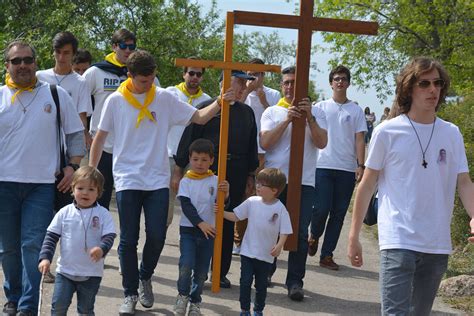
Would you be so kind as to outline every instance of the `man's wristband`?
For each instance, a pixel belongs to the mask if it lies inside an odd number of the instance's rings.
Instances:
[[[66,165],[69,166],[75,171],[78,169],[79,169],[80,165],[79,164],[69,163]]]
[[[358,164],[358,168],[362,168],[364,170],[365,169],[365,165],[363,164]]]

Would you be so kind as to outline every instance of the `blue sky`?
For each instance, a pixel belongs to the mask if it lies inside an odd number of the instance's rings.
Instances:
[[[237,10],[261,12],[284,14],[294,14],[294,10],[299,4],[294,0],[287,1],[283,0],[217,0],[217,6],[223,20],[227,11]],[[328,78],[330,70],[327,66],[330,57],[327,53],[315,51],[312,56],[312,62],[316,62],[319,68],[319,72],[312,70],[310,74],[310,79],[315,81],[317,90],[327,98],[331,97],[332,93],[328,82]],[[370,89],[363,91],[358,90],[356,86],[351,86],[348,91],[348,97],[353,100],[358,101],[362,107],[369,106],[376,114],[378,121],[383,111],[383,107],[392,105],[390,96],[382,105],[377,98],[375,91]],[[261,27],[243,26],[238,26],[235,30],[236,33],[250,32],[259,31],[263,33],[270,33],[276,31],[285,43],[297,42],[297,31],[282,29]],[[321,36],[317,32],[313,34],[312,41],[313,45],[317,44],[327,46],[323,41]],[[209,10],[211,4],[211,0],[196,0],[205,10]]]

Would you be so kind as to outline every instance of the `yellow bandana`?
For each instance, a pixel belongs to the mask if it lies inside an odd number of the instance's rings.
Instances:
[[[153,101],[155,97],[156,91],[156,87],[154,83],[150,90],[146,94],[145,100],[142,106],[139,101],[134,97],[131,91],[133,88],[132,78],[129,78],[123,82],[122,82],[117,91],[121,93],[127,102],[135,108],[139,110],[139,113],[137,118],[136,129],[145,116],[149,118],[151,121],[156,122],[155,118],[153,117],[151,113],[148,109],[148,107]]]
[[[284,97],[280,99],[277,104],[279,106],[281,106],[288,109],[291,105],[291,104],[287,102],[285,98]]]
[[[213,175],[215,174],[210,170],[207,171],[207,173],[201,174],[195,172],[191,170],[188,170],[184,176],[185,177],[195,180],[205,179],[206,178]]]
[[[22,87],[13,82],[9,73],[7,73],[6,76],[5,80],[5,84],[11,89],[17,89],[19,90],[15,92],[11,98],[11,104],[13,104],[17,95],[19,95],[21,92],[26,91],[32,92],[36,85],[37,81],[36,76],[33,83],[25,87]]]
[[[119,67],[125,67],[126,65],[120,62],[116,57],[116,53],[114,52],[113,52],[109,54],[105,57],[105,60]]]
[[[184,94],[188,97],[188,103],[192,105],[194,99],[196,99],[202,96],[203,94],[201,87],[198,87],[198,89],[197,93],[192,95],[187,91],[186,87],[185,82],[179,83],[181,84],[176,85],[176,89],[177,88]]]

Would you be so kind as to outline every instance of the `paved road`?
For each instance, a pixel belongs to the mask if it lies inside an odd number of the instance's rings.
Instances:
[[[335,261],[341,265],[340,271],[331,271],[319,267],[317,259],[319,254],[315,257],[308,259],[304,290],[306,295],[303,302],[294,302],[289,299],[284,284],[286,274],[287,256],[286,252],[280,256],[279,267],[274,277],[274,287],[269,288],[264,315],[380,315],[380,305],[378,285],[378,248],[376,242],[369,232],[362,232],[361,241],[365,250],[364,267],[360,269],[352,268],[345,254],[350,217],[348,215],[338,248],[335,254]],[[173,315],[173,305],[177,294],[176,281],[178,276],[179,240],[178,226],[180,209],[176,206],[174,220],[168,231],[167,241],[153,278],[153,285],[155,296],[155,305],[150,309],[144,309],[138,304],[137,316],[150,315]],[[121,277],[118,272],[118,262],[117,251],[118,239],[106,260],[106,267],[103,280],[97,298],[95,306],[96,315],[116,315],[122,300],[123,294],[121,286]],[[239,257],[234,256],[231,270],[228,276],[232,283],[232,289],[222,289],[220,293],[215,294],[210,291],[210,284],[206,283],[203,298],[202,311],[204,315],[237,315],[240,310],[238,299],[240,267]],[[433,315],[462,315],[462,313],[447,307],[438,298],[435,303]],[[49,315],[53,285],[45,284],[43,298],[42,315]],[[112,213],[118,225],[118,218],[116,209],[112,209]],[[70,314],[75,315],[75,302],[70,309]],[[5,299],[3,292],[0,296],[0,302],[3,306]],[[3,273],[0,273],[0,282],[3,282]]]

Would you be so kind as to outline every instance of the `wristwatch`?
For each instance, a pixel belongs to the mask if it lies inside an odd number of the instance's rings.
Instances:
[[[69,163],[66,165],[69,166],[75,171],[80,168],[79,164]]]
[[[358,168],[359,167],[363,169],[365,169],[365,165],[363,164],[358,164]]]

